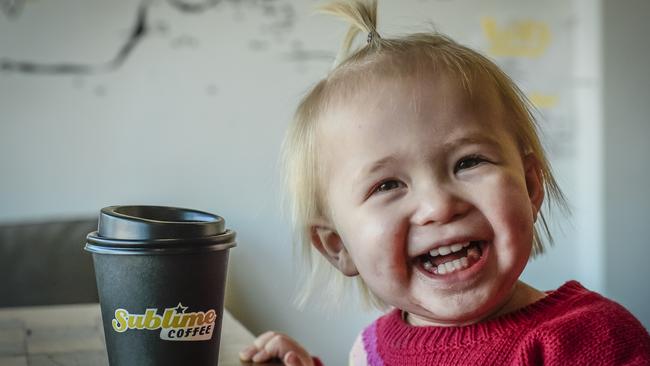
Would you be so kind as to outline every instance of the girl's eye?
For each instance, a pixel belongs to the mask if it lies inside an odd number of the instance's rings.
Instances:
[[[485,159],[480,156],[476,155],[470,155],[472,156],[465,157],[458,161],[455,166],[454,169],[454,173],[456,173],[461,170],[466,169],[468,169],[476,166],[486,161]]]
[[[397,180],[392,179],[394,180],[388,180],[381,183],[375,188],[374,192],[383,192],[399,188],[403,186],[403,183]]]

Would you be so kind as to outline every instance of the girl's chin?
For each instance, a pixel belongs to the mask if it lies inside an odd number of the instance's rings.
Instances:
[[[415,325],[446,326],[463,326],[478,323],[491,318],[497,313],[502,306],[498,305],[504,301],[500,301],[495,304],[492,297],[479,294],[474,294],[469,298],[456,298],[449,301],[437,302],[434,304],[424,302],[420,303],[420,309],[414,309],[408,314],[407,319],[410,324]]]
[[[457,297],[448,301],[441,301],[434,303],[420,302],[420,309],[416,309],[408,314],[407,319],[410,324],[415,325],[452,326],[462,326],[469,325],[489,320],[529,304],[540,298],[536,297],[521,295],[525,291],[519,286],[520,282],[516,282],[511,290],[503,293],[497,292],[474,293],[466,294],[465,298],[461,297]],[[518,297],[522,297],[523,301],[518,305]],[[516,289],[519,289],[520,296],[515,296],[517,293]]]
[[[474,316],[467,314],[447,314],[436,316],[429,316],[425,317],[411,313],[408,313],[406,317],[407,323],[408,323],[414,326],[435,326],[452,327],[464,326],[478,323],[486,319],[488,317]]]

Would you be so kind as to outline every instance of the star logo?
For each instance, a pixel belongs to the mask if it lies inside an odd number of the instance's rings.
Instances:
[[[176,313],[184,313],[187,309],[189,307],[183,306],[179,301],[178,305],[174,309]]]

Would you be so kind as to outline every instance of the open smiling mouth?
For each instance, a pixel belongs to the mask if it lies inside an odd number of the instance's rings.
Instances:
[[[480,260],[487,241],[469,241],[464,243],[457,243],[447,246],[443,246],[432,250],[428,253],[417,257],[418,264],[427,272],[438,275],[443,275],[461,271],[466,269],[472,266]]]

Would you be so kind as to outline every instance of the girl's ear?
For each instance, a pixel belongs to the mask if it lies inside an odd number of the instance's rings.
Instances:
[[[311,243],[326,259],[346,276],[355,276],[359,274],[357,269],[339,234],[329,224],[323,223],[318,223],[310,227]]]
[[[533,211],[533,216],[535,222],[544,198],[544,180],[539,160],[531,152],[524,157],[524,168],[526,184]]]

